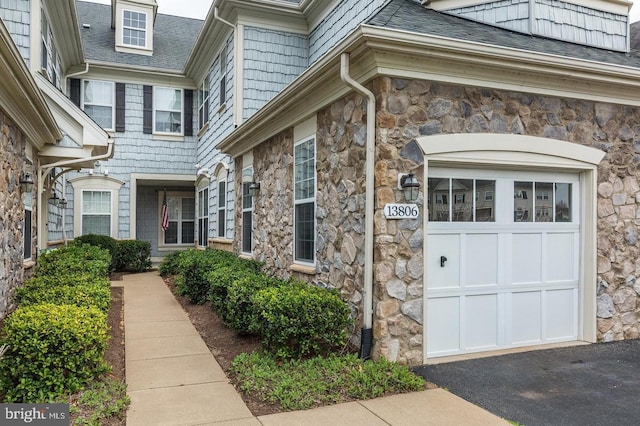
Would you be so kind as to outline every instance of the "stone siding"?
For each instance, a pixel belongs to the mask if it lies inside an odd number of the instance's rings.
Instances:
[[[15,308],[13,301],[13,294],[16,287],[22,285],[25,275],[23,264],[24,244],[23,226],[24,222],[24,204],[22,200],[19,180],[24,170],[26,140],[23,134],[5,114],[0,111],[0,150],[2,157],[0,164],[0,224],[0,251],[2,255],[0,261],[0,320]],[[34,197],[32,220],[32,252],[35,259],[36,247],[36,220],[37,214]],[[30,171],[34,180],[36,179],[36,174]]]
[[[580,100],[555,98],[528,94],[381,77],[374,81],[374,91],[377,96],[376,223],[376,268],[375,353],[403,363],[416,364],[422,361],[422,230],[418,223],[393,223],[384,219],[380,210],[384,203],[398,200],[401,196],[396,188],[398,172],[415,171],[418,178],[422,179],[422,154],[414,139],[419,136],[458,133],[483,133],[522,134],[568,141],[601,149],[607,153],[598,170],[598,290],[597,337],[601,342],[639,337],[640,324],[639,317],[640,284],[635,284],[640,272],[637,227],[640,216],[640,187],[638,183],[640,157],[640,108]]]

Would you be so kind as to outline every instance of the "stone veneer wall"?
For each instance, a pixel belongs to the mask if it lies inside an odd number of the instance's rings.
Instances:
[[[602,341],[639,338],[640,282],[635,283],[640,271],[637,225],[640,220],[640,184],[640,108],[570,99],[564,99],[504,91],[380,77],[372,83],[377,97],[376,224],[376,267],[375,354],[403,363],[414,364],[422,363],[422,230],[409,223],[396,225],[382,217],[381,206],[398,198],[397,173],[415,170],[418,178],[422,180],[422,153],[413,138],[425,135],[460,133],[481,133],[522,134],[563,140],[594,147],[605,151],[606,155],[598,169],[598,255],[597,338]]]
[[[0,165],[0,249],[1,254],[0,261],[0,319],[3,318],[15,308],[13,301],[13,292],[15,288],[21,285],[25,277],[23,265],[23,234],[24,208],[19,183],[19,179],[23,172],[26,140],[23,134],[5,114],[0,111],[0,151],[2,158]],[[34,197],[32,239],[32,251],[35,257],[36,220],[37,215]],[[36,179],[35,172],[31,176]]]

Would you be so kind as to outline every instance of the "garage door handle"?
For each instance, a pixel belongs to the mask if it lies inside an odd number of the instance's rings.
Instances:
[[[440,259],[440,266],[443,267],[444,267],[446,262],[447,262],[447,258],[445,256],[441,256]]]

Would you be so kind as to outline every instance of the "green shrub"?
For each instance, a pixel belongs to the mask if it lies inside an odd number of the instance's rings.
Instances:
[[[108,251],[95,246],[85,245],[73,245],[50,251],[43,253],[39,256],[34,276],[38,277],[40,276],[63,277],[72,274],[87,274],[96,277],[107,277],[109,273],[112,258]]]
[[[272,287],[283,285],[283,281],[261,274],[250,274],[232,282],[232,283],[227,289],[226,311],[228,319],[227,324],[241,334],[257,334],[261,329],[259,321],[261,320],[253,299],[256,294],[261,290]]]
[[[235,281],[250,276],[256,276],[254,272],[235,266],[222,266],[206,273],[205,277],[209,285],[208,299],[211,303],[212,309],[227,323],[230,319],[227,304],[228,290]]]
[[[120,240],[116,242],[116,253],[113,261],[114,271],[133,272],[143,272],[149,270],[151,267],[151,261],[150,257],[151,253],[151,245],[149,241],[131,240]]]
[[[8,351],[0,361],[0,390],[5,393],[5,401],[10,402],[46,402],[54,400],[62,395],[77,391],[91,379],[109,370],[104,360],[104,354],[108,339],[106,315],[95,307],[86,308],[68,305],[41,304],[18,309],[5,320],[5,343],[9,345]]]
[[[24,282],[24,286],[18,289],[18,292],[26,291],[27,288],[34,290],[46,289],[47,288],[59,286],[67,286],[88,285],[99,286],[108,289],[110,288],[110,280],[106,277],[96,277],[90,274],[82,273],[71,273],[66,275],[44,275],[33,277]]]
[[[112,258],[112,263],[110,269],[111,271],[115,270],[115,265],[114,263],[117,251],[117,241],[113,238],[106,235],[89,234],[76,237],[74,240],[74,244],[80,246],[85,245],[89,245],[99,247],[108,250]]]
[[[171,275],[177,275],[180,270],[180,257],[183,252],[182,251],[178,251],[169,254],[165,256],[159,266],[159,272],[162,277],[167,277]]]
[[[65,304],[86,307],[94,306],[103,312],[107,313],[109,309],[111,300],[111,295],[109,285],[105,286],[102,282],[94,282],[92,283],[82,283],[71,285],[59,285],[48,287],[44,287],[40,285],[31,285],[27,284],[17,290],[18,305],[22,307],[45,303],[60,305]],[[105,283],[110,284],[106,278],[101,278]]]
[[[282,358],[295,358],[326,354],[334,350],[341,349],[345,346],[347,338],[347,327],[351,325],[351,320],[348,306],[343,302],[336,291],[315,287],[302,282],[292,282],[287,285],[264,289],[258,292],[252,299],[259,314],[260,333],[263,339],[263,345]]]

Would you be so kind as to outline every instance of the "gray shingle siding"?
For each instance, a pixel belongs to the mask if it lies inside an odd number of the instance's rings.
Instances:
[[[244,64],[243,99],[244,103],[243,114],[243,119],[247,119],[282,90],[288,84],[303,72],[308,67],[308,39],[303,35],[247,26],[244,30]]]
[[[30,55],[30,0],[0,0],[0,16],[12,37],[15,44],[18,48],[27,65],[29,65]]]
[[[309,37],[309,64],[313,64],[317,60],[332,47],[335,45],[361,23],[365,21],[389,0],[372,0],[368,2],[363,2],[360,0],[343,0],[340,4],[331,11],[329,15],[322,20],[312,31]]]
[[[182,71],[203,23],[201,20],[161,14],[157,14],[154,29],[153,55],[149,56],[115,51],[115,32],[111,27],[111,6],[78,1],[77,7],[81,36],[87,60],[163,70]],[[91,28],[83,28],[83,24],[90,24]]]
[[[447,10],[448,13],[526,33],[531,31],[537,35],[609,49],[621,51],[626,51],[627,45],[627,36],[628,16],[615,14],[567,2],[554,0],[504,0],[461,8]],[[529,20],[529,9],[531,1],[533,6],[533,19],[530,29]]]

